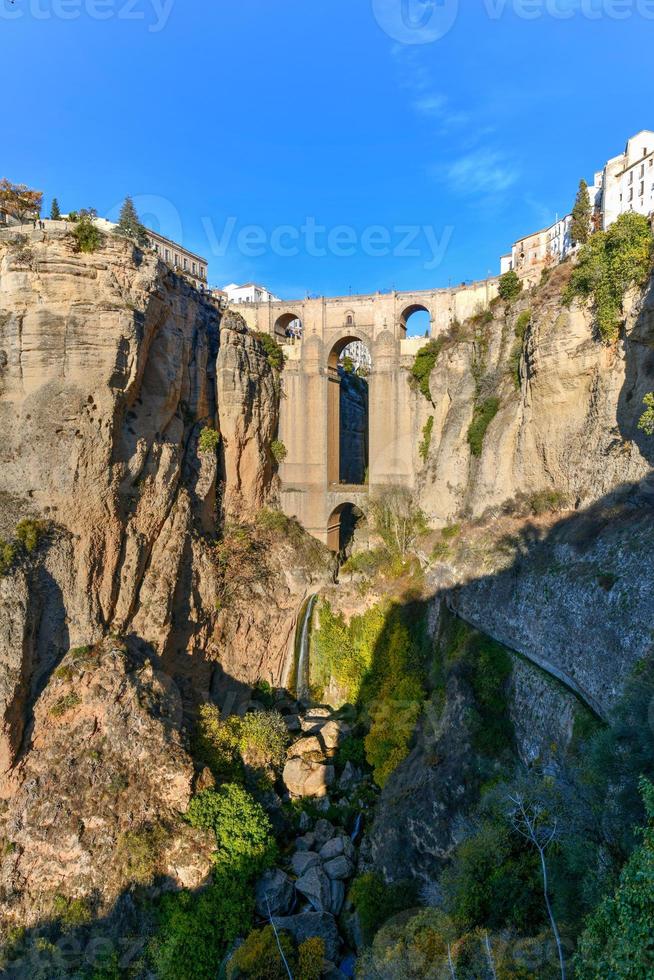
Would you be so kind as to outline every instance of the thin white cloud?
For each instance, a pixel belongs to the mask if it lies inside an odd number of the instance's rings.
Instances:
[[[517,181],[520,175],[519,167],[501,151],[493,148],[480,147],[444,165],[432,169],[432,174],[440,179],[444,179],[454,193],[469,197],[487,195],[498,196],[509,190]]]

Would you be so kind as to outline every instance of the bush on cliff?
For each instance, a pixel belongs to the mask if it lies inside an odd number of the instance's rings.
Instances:
[[[106,237],[102,231],[95,225],[96,212],[92,209],[83,209],[78,213],[76,221],[71,233],[76,243],[78,251],[84,253],[92,253],[100,249],[104,244]]]
[[[609,977],[619,977],[623,980],[646,980],[654,975],[654,785],[643,778],[640,784],[646,810],[647,825],[642,834],[642,843],[636,848],[622,871],[618,885],[613,894],[605,899],[596,911],[591,915],[586,928],[581,937],[575,961],[575,977],[579,980],[602,980]]]
[[[419,349],[415,357],[414,363],[411,370],[411,377],[413,382],[424,397],[431,402],[430,382],[430,378],[441,351],[444,345],[444,338],[435,338],[428,341],[426,345]]]
[[[563,300],[569,303],[576,297],[583,299],[592,299],[596,320],[602,339],[609,344],[616,339],[623,320],[623,301],[626,290],[632,286],[643,287],[651,273],[654,253],[654,238],[647,218],[633,212],[624,213],[607,231],[596,232],[581,250],[578,265],[574,269]]]
[[[271,367],[280,373],[284,366],[284,354],[281,347],[272,336],[264,332],[257,331],[253,331],[252,334],[260,344],[263,349],[263,352]]]
[[[499,409],[500,403],[498,397],[491,397],[475,405],[472,422],[470,424],[468,431],[467,438],[472,455],[476,457],[480,457],[482,452],[484,439],[489,426]]]
[[[509,304],[515,300],[520,294],[523,288],[523,284],[517,274],[513,269],[502,275],[499,280],[498,295],[505,303]]]
[[[646,435],[650,436],[654,435],[654,392],[645,395],[643,402],[646,408],[645,412],[641,416],[639,420],[638,426]]]

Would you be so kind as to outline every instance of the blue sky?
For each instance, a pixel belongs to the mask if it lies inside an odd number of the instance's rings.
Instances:
[[[284,297],[438,286],[492,274],[513,240],[570,209],[578,181],[621,150],[628,135],[654,126],[651,67],[654,3],[649,0],[356,0],[17,0],[0,0],[0,75],[4,89],[0,175],[31,184],[58,198],[62,209],[92,206],[109,215],[129,192],[156,227],[208,258],[211,284],[256,279]]]

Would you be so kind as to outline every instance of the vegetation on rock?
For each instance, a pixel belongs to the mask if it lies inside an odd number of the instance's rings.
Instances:
[[[434,368],[444,344],[444,338],[433,338],[417,352],[411,371],[411,377],[413,382],[424,397],[431,402],[430,381],[431,374]]]
[[[94,209],[84,209],[77,214],[71,234],[75,242],[78,251],[84,253],[93,253],[102,247],[106,239],[104,233],[95,225],[96,213]]]
[[[422,433],[422,439],[419,446],[419,454],[423,462],[426,462],[428,458],[434,423],[434,416],[430,415],[425,423]]]
[[[484,439],[489,426],[498,411],[501,403],[497,397],[492,396],[475,405],[473,417],[468,430],[467,439],[472,455],[476,457],[480,457],[482,453]]]
[[[122,205],[117,226],[114,231],[114,234],[120,237],[128,238],[141,248],[146,248],[149,242],[147,230],[140,220],[137,213],[131,197],[126,196]]]
[[[574,268],[569,285],[564,295],[564,301],[569,303],[576,297],[592,301],[599,332],[605,342],[610,343],[616,339],[623,320],[623,302],[625,293],[630,286],[643,286],[651,272],[654,253],[654,238],[647,218],[632,211],[621,215],[607,231],[599,231],[592,235],[580,253],[578,265]]]
[[[215,454],[220,443],[220,433],[210,426],[205,426],[200,433],[198,441],[198,449],[201,454]]]
[[[43,192],[34,190],[23,184],[16,184],[11,182],[6,178],[1,178],[0,183],[0,207],[21,223],[39,216],[41,210],[43,197]]]
[[[255,337],[263,349],[263,352],[271,367],[277,372],[281,372],[284,366],[284,355],[281,347],[274,338],[265,332],[253,331],[251,336]]]
[[[499,280],[498,293],[501,300],[508,304],[512,303],[519,296],[523,289],[523,285],[522,281],[514,270],[510,270],[502,275]]]
[[[274,439],[271,444],[271,451],[273,458],[278,465],[284,462],[288,454],[285,444],[280,439]]]
[[[638,427],[649,436],[654,435],[654,392],[645,395],[643,402],[647,410],[640,416]]]

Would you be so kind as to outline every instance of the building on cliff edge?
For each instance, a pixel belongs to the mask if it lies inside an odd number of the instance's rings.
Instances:
[[[594,210],[596,227],[606,230],[623,214],[632,211],[648,217],[654,213],[654,131],[643,130],[628,140],[624,152],[608,161],[602,169],[595,173],[593,184],[588,188],[591,204]],[[514,243],[510,252],[500,258],[501,275],[512,270],[527,276],[532,269],[540,270],[545,264],[560,262],[576,248],[570,233],[572,215],[566,215],[549,227],[525,236]]]

